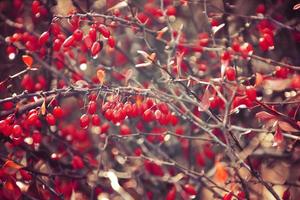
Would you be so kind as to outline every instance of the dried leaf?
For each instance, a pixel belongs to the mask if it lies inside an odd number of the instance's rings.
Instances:
[[[31,67],[33,63],[33,58],[31,56],[27,55],[23,55],[22,58],[23,61],[28,68],[32,68]]]
[[[103,84],[105,80],[105,71],[101,69],[100,68],[97,72],[97,77],[101,85],[103,85]]]
[[[261,85],[263,81],[263,77],[260,73],[256,73],[255,80],[255,86],[260,86]]]
[[[181,75],[181,66],[183,58],[184,53],[177,53],[176,60],[176,62],[177,66],[176,64],[178,77],[182,76]]]
[[[284,139],[283,136],[282,132],[279,126],[277,126],[276,129],[274,136],[274,141],[273,146],[277,146],[282,143]]]
[[[22,166],[16,163],[11,160],[7,160],[3,166],[4,167],[2,167],[5,173],[8,174],[12,175],[16,173],[18,170],[22,168]]]
[[[46,113],[46,99],[44,99],[43,104],[41,106],[40,111],[42,115],[45,115]]]
[[[210,104],[209,98],[213,95],[212,94],[209,89],[209,86],[208,86],[205,91],[200,103],[201,106],[198,107],[198,110],[201,111],[205,111],[209,108]]]
[[[130,69],[128,70],[127,70],[124,76],[125,76],[125,85],[127,85],[129,80],[130,80],[133,75],[133,71],[134,70]]]
[[[291,79],[273,79],[271,80],[264,80],[263,83],[263,87],[266,89],[270,89],[274,91],[282,91],[286,89],[287,88],[289,88],[291,81]]]
[[[216,167],[216,171],[215,176],[217,180],[221,182],[225,182],[227,180],[228,176],[228,174],[224,166],[221,162],[216,162],[215,167]]]
[[[128,4],[126,0],[122,1],[118,3],[112,7],[107,10],[107,11],[111,11],[116,9],[120,9],[128,6]]]
[[[267,121],[273,119],[274,119],[277,117],[265,111],[261,111],[261,112],[256,113],[256,118],[257,118],[263,121]]]
[[[63,15],[64,16],[69,14],[71,10],[76,10],[76,8],[74,6],[72,2],[72,0],[65,0],[61,1],[57,1],[57,6],[54,7],[54,10],[55,14],[59,15]]]
[[[284,121],[278,121],[278,124],[281,129],[288,132],[297,132],[300,130],[298,130],[293,127],[288,123]]]
[[[151,55],[147,57],[147,59],[153,62],[155,60],[156,56],[155,52],[154,54],[153,52]]]

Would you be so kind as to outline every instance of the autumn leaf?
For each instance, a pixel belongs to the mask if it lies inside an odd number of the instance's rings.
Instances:
[[[255,86],[260,86],[261,85],[263,81],[263,77],[260,73],[256,73],[255,80]]]
[[[256,115],[256,119],[257,118],[263,121],[267,121],[273,119],[274,119],[277,117],[265,111],[261,111],[261,112],[256,113],[255,117]]]
[[[274,136],[274,141],[273,146],[277,146],[281,144],[283,141],[284,140],[282,132],[279,126],[280,125],[277,125],[276,130]]]
[[[283,121],[278,121],[278,125],[283,131],[290,132],[297,132],[300,130],[298,130],[293,127],[288,123]]]
[[[291,81],[291,79],[270,79],[268,80],[264,80],[263,83],[263,87],[266,89],[270,89],[274,91],[281,91],[285,90],[285,89],[290,87]]]
[[[205,111],[209,108],[210,104],[209,98],[213,95],[212,94],[209,89],[209,85],[208,88],[207,86],[203,96],[202,97],[200,104],[201,106],[197,109],[200,111]]]
[[[224,166],[221,162],[216,162],[215,166],[216,168],[215,178],[219,181],[221,182],[225,182],[227,180],[228,176],[228,174]]]
[[[3,166],[2,167],[5,173],[8,174],[12,175],[15,174],[18,170],[22,168],[22,166],[16,163],[11,160],[7,160]]]
[[[41,106],[40,111],[42,115],[45,115],[46,113],[46,99],[44,99],[43,104]]]
[[[33,58],[31,56],[27,55],[23,55],[22,58],[23,61],[28,68],[32,68],[31,67],[33,63]]]
[[[97,72],[97,77],[101,85],[103,85],[103,84],[105,80],[105,71],[101,69],[100,68]]]
[[[149,60],[153,62],[155,60],[156,56],[156,54],[155,53],[151,53],[151,55],[147,57]]]

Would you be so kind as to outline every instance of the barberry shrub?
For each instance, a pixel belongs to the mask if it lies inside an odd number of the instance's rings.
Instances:
[[[300,134],[300,19],[300,5],[295,1],[271,0],[267,1],[217,0],[72,0],[2,0],[0,4],[0,108],[0,199],[8,200],[29,199],[127,199],[164,199],[168,200],[189,199],[216,199],[231,200],[270,199],[282,200],[297,199],[300,195],[299,146]]]

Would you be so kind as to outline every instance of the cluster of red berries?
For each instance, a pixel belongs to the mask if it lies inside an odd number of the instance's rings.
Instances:
[[[35,81],[33,77],[29,74],[25,74],[22,79],[21,82],[21,87],[29,92],[40,91],[47,88],[47,82],[44,76],[42,75],[38,75],[37,77],[37,81]]]
[[[167,104],[162,102],[157,104],[151,99],[149,98],[144,101],[145,102],[139,103],[132,103],[128,101],[124,103],[120,102],[119,103],[109,102],[104,103],[102,110],[106,119],[115,123],[121,122],[123,120],[128,117],[132,118],[137,117],[141,115],[143,120],[146,122],[157,121],[162,125],[168,125],[170,122],[172,125],[176,125],[178,121],[178,118],[172,113],[171,113]]]
[[[13,140],[13,145],[18,145],[24,142],[24,139],[28,138],[27,143],[31,145],[32,144],[40,144],[41,140],[42,140],[42,136],[39,130],[42,126],[42,124],[40,120],[38,111],[35,109],[31,109],[26,115],[24,114],[21,119],[17,119],[13,116],[15,115],[10,115],[4,119],[0,121],[0,131],[4,136],[9,137]],[[31,127],[36,128],[32,130],[31,132]]]
[[[44,7],[39,0],[34,0],[32,3],[31,9],[33,17],[35,18],[39,18],[41,16],[47,16],[48,12],[46,8]]]

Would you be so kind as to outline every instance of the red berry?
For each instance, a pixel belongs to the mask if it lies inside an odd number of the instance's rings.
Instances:
[[[227,51],[226,51],[222,54],[221,59],[224,61],[229,61],[231,58],[231,54]]]
[[[41,143],[42,137],[41,133],[37,131],[35,131],[32,135],[33,143],[37,144]]]
[[[219,24],[218,20],[213,18],[211,21],[211,26],[214,27],[218,26]]]
[[[167,104],[162,102],[163,103],[159,103],[158,106],[159,110],[164,114],[168,114],[169,112],[169,108]]]
[[[113,37],[111,35],[108,39],[108,41],[107,41],[109,46],[112,48],[116,47],[115,46],[115,41]]]
[[[176,8],[173,6],[168,6],[166,12],[167,15],[170,16],[175,16],[176,14]]]
[[[14,125],[13,127],[13,131],[12,129],[13,133],[12,131],[14,137],[17,138],[21,136],[23,132],[23,131],[20,125]]]
[[[193,196],[197,194],[197,192],[194,186],[190,184],[185,184],[183,187],[184,191],[188,194],[191,195],[193,195]]]
[[[290,200],[290,192],[289,188],[285,190],[282,196],[282,200]]]
[[[53,50],[55,51],[59,51],[61,47],[62,43],[60,39],[55,39],[53,45]]]
[[[7,121],[8,120],[1,120],[0,123],[0,132],[5,136],[10,136],[11,132],[12,132],[12,128]]]
[[[256,9],[256,13],[259,14],[265,14],[266,9],[265,8],[264,4],[259,4]]]
[[[92,56],[96,56],[100,51],[102,47],[101,46],[100,42],[97,41],[93,43],[91,49],[91,54]]]
[[[31,125],[35,125],[38,120],[38,115],[35,111],[34,113],[30,114],[28,118],[27,119],[28,123]]]
[[[52,113],[56,119],[62,118],[63,116],[63,111],[61,107],[60,106],[56,106],[56,108],[55,106]]]
[[[300,75],[296,75],[294,76],[293,77],[291,83],[291,87],[295,89],[300,89]]]
[[[83,37],[83,31],[79,29],[76,29],[73,33],[74,38],[76,39],[74,40],[81,41]]]
[[[168,193],[167,192],[166,200],[175,200],[176,198],[176,191],[177,193],[176,188],[174,185]]]
[[[102,25],[99,25],[98,29],[101,34],[106,38],[109,38],[110,36],[110,32],[105,25],[101,24]]]
[[[32,176],[28,171],[21,169],[19,171],[23,179],[23,180],[28,181],[32,180]]]
[[[34,0],[32,3],[32,11],[33,15],[37,16],[36,15],[40,12],[40,2],[36,0]]]
[[[4,131],[5,129],[8,125],[7,121],[5,120],[0,120],[0,130],[2,133],[3,129]]]
[[[142,153],[142,149],[138,147],[138,149],[137,147],[134,151],[134,154],[137,156],[141,156],[143,152]]]
[[[162,116],[163,115],[161,111],[159,109],[155,111],[154,114],[156,120],[159,120]]]
[[[273,33],[269,34],[270,33],[265,33],[264,35],[263,33],[263,37],[267,44],[268,44],[269,48],[274,46],[274,42]]]
[[[231,191],[230,193],[226,194],[223,196],[223,200],[232,200],[233,194]]]
[[[237,194],[238,200],[244,200],[245,198],[245,193],[243,191],[239,191]]]
[[[246,94],[249,100],[254,101],[255,101],[257,96],[256,89],[253,87],[247,87],[246,90]]]
[[[275,69],[275,75],[276,77],[284,79],[287,78],[289,72],[288,68],[279,66],[278,65]]]
[[[99,116],[97,114],[93,114],[91,119],[92,123],[92,125],[97,126],[99,126],[101,121]]]
[[[108,122],[106,122],[102,124],[100,128],[101,128],[101,133],[106,133],[109,129],[110,127]]]
[[[55,116],[54,118],[53,114],[49,113],[46,115],[46,120],[48,124],[48,125],[52,126],[55,125],[56,121]]]
[[[94,114],[96,111],[97,107],[97,103],[94,101],[90,101],[88,105],[88,106],[87,110],[89,114]]]
[[[70,36],[64,41],[62,45],[63,45],[63,47],[67,48],[73,45],[75,41],[75,37],[72,35]]]
[[[130,128],[126,125],[121,125],[120,130],[120,135],[130,135],[131,133],[131,132]]]
[[[73,168],[76,169],[82,169],[84,166],[84,164],[81,157],[75,155],[74,157],[73,155],[72,164]]]
[[[50,35],[48,31],[44,31],[46,32],[43,32],[39,38],[39,45],[42,46],[48,41]]]
[[[268,42],[265,38],[260,38],[259,41],[259,45],[261,50],[264,51],[268,51],[270,46]]]
[[[233,42],[231,47],[234,51],[239,52],[241,48],[239,43],[237,42]]]
[[[227,67],[225,72],[226,76],[229,81],[234,81],[236,78],[236,73],[234,68],[232,67]]]
[[[132,111],[132,106],[131,102],[126,102],[123,107],[123,108],[125,111],[128,116]]]
[[[197,153],[199,154],[196,154],[196,158],[197,164],[201,167],[205,166],[205,159],[201,153]]]
[[[88,32],[90,39],[93,41],[91,42],[95,42],[97,38],[97,32],[95,28],[90,28],[89,33]]]
[[[153,111],[151,109],[147,109],[143,114],[142,116],[143,120],[148,122],[153,120],[154,116],[153,118]]]
[[[60,26],[56,23],[51,23],[51,31],[54,35],[58,36],[57,35],[61,33],[61,31]]]
[[[89,124],[90,120],[88,115],[87,114],[83,114],[80,118],[80,126],[83,128],[87,128]]]

